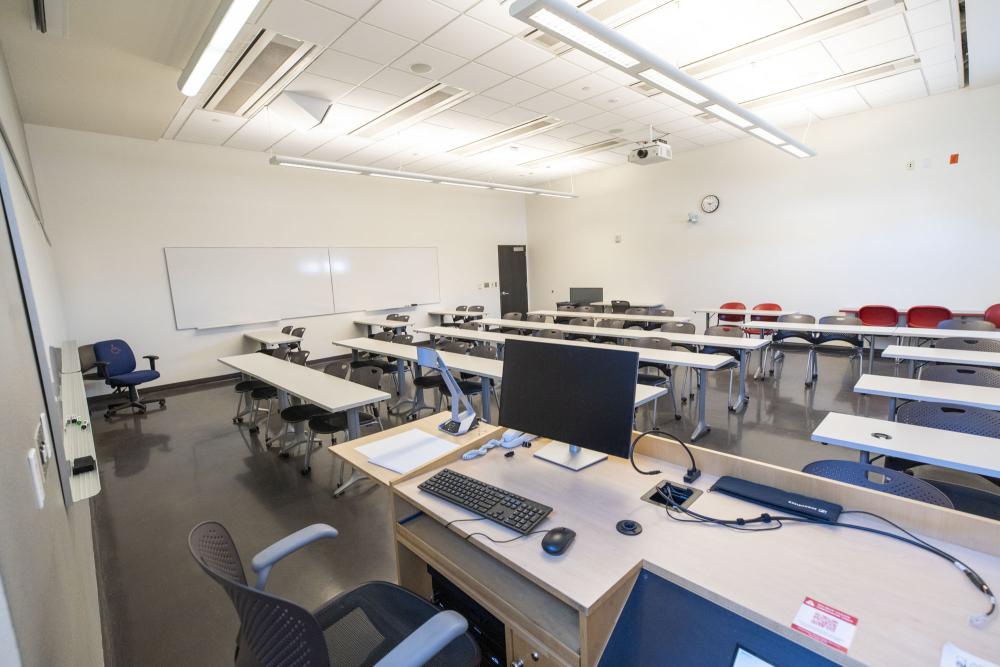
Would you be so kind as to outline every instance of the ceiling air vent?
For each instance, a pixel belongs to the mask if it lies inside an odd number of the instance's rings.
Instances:
[[[590,154],[605,151],[631,142],[621,139],[610,139],[563,152],[523,163],[521,166],[530,167],[543,165],[570,158],[579,157]]]
[[[285,86],[310,64],[321,51],[317,46],[268,30],[262,30],[252,42],[210,97],[203,107],[207,110],[250,117],[283,90]]]
[[[452,149],[451,152],[466,156],[470,156],[490,150],[499,146],[515,142],[519,140],[550,130],[564,123],[553,117],[543,116],[507,129],[462,146]]]
[[[350,134],[367,138],[380,138],[402,130],[449,108],[470,97],[472,93],[453,86],[438,83],[409,98],[386,112],[354,130]]]
[[[659,89],[643,81],[638,81],[628,86],[633,90],[648,97],[651,97],[662,93]]]

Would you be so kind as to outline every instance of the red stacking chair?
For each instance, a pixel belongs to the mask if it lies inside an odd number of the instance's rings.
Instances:
[[[744,323],[744,315],[735,315],[719,314],[717,318],[719,322],[735,322]],[[737,309],[744,310],[746,309],[746,305],[740,302],[726,302],[719,307],[722,309]]]
[[[751,310],[781,311],[781,305],[774,303],[764,303],[754,306]],[[751,321],[776,322],[779,316],[751,315]],[[746,333],[751,336],[758,336],[762,334],[762,329],[745,329]],[[765,329],[763,331],[769,331]]]
[[[952,314],[950,310],[944,307],[938,306],[913,306],[907,312],[907,326],[915,328],[936,328],[941,321],[947,320],[952,318]]]
[[[987,321],[993,323],[1000,330],[1000,303],[992,305],[986,309],[984,319]]]
[[[894,308],[890,306],[880,305],[865,305],[859,309],[858,316],[862,323],[867,326],[898,326],[899,312]]]

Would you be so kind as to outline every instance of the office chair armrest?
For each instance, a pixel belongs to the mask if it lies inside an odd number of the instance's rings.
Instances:
[[[94,363],[97,369],[99,378],[107,380],[109,376],[108,373],[109,362],[103,361],[98,361]]]
[[[143,358],[149,360],[150,369],[155,371],[155,363],[160,357],[156,355],[144,355]]]
[[[374,667],[420,667],[426,663],[456,638],[466,631],[468,626],[466,619],[456,612],[448,610],[437,613],[408,636],[380,660]]]
[[[257,573],[257,579],[256,586],[257,590],[264,590],[271,567],[283,558],[300,549],[320,539],[337,537],[338,531],[334,528],[325,524],[313,524],[291,534],[277,541],[254,556],[251,562],[252,569]]]

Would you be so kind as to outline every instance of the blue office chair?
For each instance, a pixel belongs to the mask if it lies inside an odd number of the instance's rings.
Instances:
[[[283,558],[320,539],[337,537],[337,531],[328,525],[314,524],[287,536],[255,555],[251,564],[257,575],[255,587],[248,584],[241,559],[232,538],[224,526],[216,522],[205,522],[195,526],[188,537],[189,549],[196,562],[230,597],[240,619],[234,662],[237,666],[272,667],[326,667],[334,665],[362,665],[402,667],[437,666],[472,667],[481,663],[478,645],[467,632],[467,621],[455,611],[442,611],[416,594],[388,582],[370,582],[339,594],[312,612],[292,602],[264,591],[271,568]]]
[[[948,508],[954,509],[952,501],[941,491],[929,483],[906,474],[881,467],[853,461],[839,460],[823,460],[813,462],[805,466],[802,471],[806,473],[923,502]],[[881,482],[870,479],[869,474],[874,474],[883,477]]]
[[[143,355],[149,362],[150,368],[146,370],[136,370],[136,358],[131,348],[125,341],[118,339],[97,342],[92,345],[100,378],[105,380],[106,384],[114,388],[113,396],[127,392],[129,401],[109,404],[104,415],[108,420],[119,411],[128,408],[133,408],[140,413],[146,413],[148,403],[159,403],[160,407],[165,407],[166,399],[140,399],[136,386],[158,379],[160,374],[155,368],[155,362],[159,357],[155,355]]]

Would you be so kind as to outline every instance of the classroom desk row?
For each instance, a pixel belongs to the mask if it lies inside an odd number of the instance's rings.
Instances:
[[[588,317],[599,319],[621,320],[626,322],[657,323],[689,322],[691,318],[660,315],[649,315],[618,313],[592,313],[571,311],[549,310],[532,310],[527,314],[556,318],[565,318]]]

